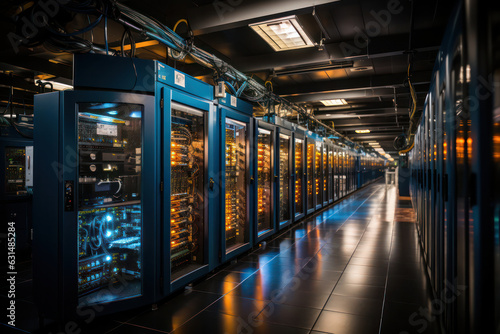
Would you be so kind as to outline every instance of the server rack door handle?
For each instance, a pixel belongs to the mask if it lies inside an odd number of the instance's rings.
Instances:
[[[210,190],[212,190],[213,192],[215,182],[213,178],[211,177],[210,176],[209,182],[209,186]]]

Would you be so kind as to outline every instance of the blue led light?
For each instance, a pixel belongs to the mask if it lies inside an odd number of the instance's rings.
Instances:
[[[106,237],[110,237],[112,234],[113,233],[109,230],[107,230],[106,233]]]
[[[132,118],[141,118],[141,113],[142,115],[141,111],[135,111],[131,112],[129,116]]]
[[[106,261],[110,262],[108,261],[111,261],[111,256],[107,255],[109,256],[106,256],[105,260],[106,258]]]
[[[114,103],[101,103],[103,104],[98,104],[88,107],[88,109],[95,110],[99,109],[103,109],[114,108],[118,106],[118,104]]]
[[[118,113],[118,111],[114,110],[106,112],[110,115],[117,115]]]
[[[112,220],[112,216],[110,215],[106,215],[106,219],[108,222]]]

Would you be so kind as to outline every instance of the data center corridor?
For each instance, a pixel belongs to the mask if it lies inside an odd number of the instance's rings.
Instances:
[[[160,305],[157,310],[132,311],[94,321],[90,328],[109,333],[253,333],[349,333],[438,333],[437,324],[429,310],[431,297],[419,248],[416,229],[412,219],[409,200],[398,200],[396,188],[378,182],[360,190],[345,200],[302,222],[256,250]]]

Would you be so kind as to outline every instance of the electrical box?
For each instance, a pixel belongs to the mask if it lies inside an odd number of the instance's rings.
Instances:
[[[224,83],[223,81],[218,81],[216,86],[214,87],[215,89],[215,94],[214,94],[216,98],[225,98],[226,94]]]

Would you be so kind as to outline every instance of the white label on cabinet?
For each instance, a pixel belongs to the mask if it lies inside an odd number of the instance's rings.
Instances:
[[[185,87],[185,75],[182,73],[175,71],[174,72],[174,80],[175,84],[181,86],[181,87]]]
[[[118,133],[117,128],[118,128],[117,125],[105,124],[99,123],[98,122],[96,131],[97,135],[110,136],[117,136]]]

